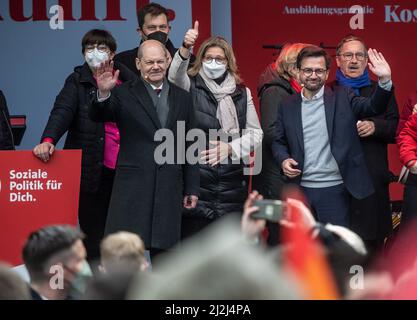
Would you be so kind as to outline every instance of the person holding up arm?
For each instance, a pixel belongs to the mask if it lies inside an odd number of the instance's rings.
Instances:
[[[199,35],[199,22],[195,21],[193,28],[186,32],[182,46],[174,56],[169,71],[169,80],[191,93],[196,114],[197,128],[201,129],[206,134],[206,150],[202,151],[200,165],[200,197],[196,208],[192,210],[184,210],[182,238],[195,234],[213,221],[232,212],[241,212],[248,192],[248,176],[244,174],[244,164],[242,160],[248,157],[261,143],[263,134],[249,88],[243,85],[238,68],[233,50],[229,43],[222,37],[212,37],[203,42],[198,51],[193,66],[188,70],[191,52]],[[213,138],[209,133],[214,131],[228,138],[226,139]]]

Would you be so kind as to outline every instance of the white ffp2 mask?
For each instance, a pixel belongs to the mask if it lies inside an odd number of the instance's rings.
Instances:
[[[214,58],[210,63],[206,62],[203,62],[203,69],[208,78],[212,79],[216,79],[222,76],[226,71],[226,65],[222,64],[218,64]]]
[[[100,52],[97,48],[93,48],[95,49],[91,52],[86,52],[85,57],[85,59],[90,68],[96,68],[100,66],[100,64],[108,60],[109,58],[109,56],[107,52]]]

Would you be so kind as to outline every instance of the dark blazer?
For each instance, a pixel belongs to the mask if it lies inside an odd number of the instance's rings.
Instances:
[[[162,128],[154,105],[142,79],[127,82],[113,89],[110,98],[100,104],[95,97],[90,107],[89,114],[94,121],[113,121],[117,123],[119,129],[121,142],[112,195],[110,203],[105,233],[107,234],[122,230],[130,231],[139,234],[144,241],[147,248],[167,249],[177,243],[180,238],[181,217],[184,194],[198,195],[199,185],[199,170],[198,165],[182,164],[156,164],[154,157],[155,149],[162,144],[154,139],[157,130]],[[169,113],[165,128],[171,130],[174,136],[175,150],[190,146],[184,142],[187,131],[195,127],[195,120],[191,96],[192,95],[169,82]],[[183,121],[185,125],[185,134],[177,131],[177,121]]]
[[[378,87],[370,98],[356,96],[351,89],[340,87],[333,91],[325,86],[324,99],[326,121],[331,151],[337,163],[346,188],[354,198],[362,199],[372,194],[374,189],[365,161],[356,127],[357,120],[379,114],[386,110],[387,103],[392,95],[392,91],[387,91]],[[302,101],[301,94],[296,94],[285,99],[279,108],[276,127],[276,136],[272,146],[273,156],[280,168],[282,163],[285,159],[292,158],[298,162],[298,167],[302,170],[304,166],[304,145],[302,125],[301,107]],[[300,184],[302,174],[289,181]]]
[[[64,86],[56,98],[55,102],[41,138],[41,142],[44,138],[52,138],[56,145],[63,135],[67,132],[64,149],[82,149],[81,192],[94,193],[98,191],[101,179],[103,166],[105,134],[104,123],[98,123],[91,120],[88,116],[88,105],[91,100],[97,93],[97,86],[92,72],[86,62],[82,65],[75,68],[73,73],[66,80]],[[120,70],[120,80],[123,82],[137,78],[137,76],[131,72],[122,64],[115,62],[115,69]]]
[[[372,120],[375,126],[375,132],[372,136],[360,138],[361,145],[364,153],[365,159],[375,190],[374,194],[362,200],[353,199],[351,205],[351,223],[350,228],[357,233],[365,240],[377,240],[381,241],[392,232],[392,223],[389,192],[390,175],[388,157],[388,144],[395,143],[395,138],[399,117],[399,111],[394,93],[388,103],[387,109],[381,114],[377,116],[361,118],[360,120]],[[373,80],[371,85],[360,89],[360,96],[366,97],[370,97],[376,89],[377,83]],[[340,86],[336,81],[330,85],[334,87]]]
[[[0,91],[0,150],[13,150],[14,148],[13,136],[10,123],[8,107],[7,106],[6,100],[1,90]]]

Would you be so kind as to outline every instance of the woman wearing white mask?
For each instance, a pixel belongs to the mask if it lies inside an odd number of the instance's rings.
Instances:
[[[222,37],[212,37],[203,42],[199,49],[193,66],[187,71],[191,49],[194,45],[198,35],[198,22],[196,22],[193,29],[188,30],[185,36],[183,45],[174,56],[169,73],[169,80],[188,91],[192,94],[197,122],[197,128],[203,130],[206,136],[206,150],[201,151],[200,168],[200,196],[196,209],[184,212],[182,228],[183,237],[189,236],[199,231],[214,220],[232,212],[242,212],[244,202],[248,193],[249,170],[243,170],[251,152],[261,144],[263,134],[253,102],[250,90],[242,84],[232,47]],[[223,134],[221,139],[214,137],[209,134],[212,129]],[[228,135],[228,139],[224,139],[224,134]]]
[[[55,146],[63,135],[67,133],[64,149],[82,149],[82,164],[79,209],[79,223],[82,230],[86,235],[85,243],[89,260],[93,260],[99,257],[99,245],[103,236],[112,186],[119,145],[119,134],[115,123],[99,123],[91,121],[88,116],[88,103],[96,95],[97,87],[93,72],[103,62],[113,59],[117,46],[116,42],[112,35],[106,30],[94,29],[86,33],[82,40],[82,51],[85,62],[82,66],[77,66],[66,80],[63,88],[57,96],[41,139],[41,143],[34,148],[33,153],[43,161],[47,162],[53,154]],[[137,77],[128,68],[121,64],[115,63],[115,69],[120,70],[120,83]]]

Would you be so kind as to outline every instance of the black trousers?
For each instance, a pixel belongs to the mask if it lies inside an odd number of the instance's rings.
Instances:
[[[79,220],[80,228],[86,236],[84,242],[87,252],[87,257],[90,262],[94,262],[100,258],[100,243],[103,238],[106,223],[107,215],[113,184],[115,170],[105,167],[103,167],[102,175],[98,191],[94,193],[89,193],[84,191],[80,192],[79,211]]]
[[[181,239],[183,240],[193,236],[197,234],[210,224],[214,220],[201,217],[193,217],[183,216],[182,220],[181,233]]]

